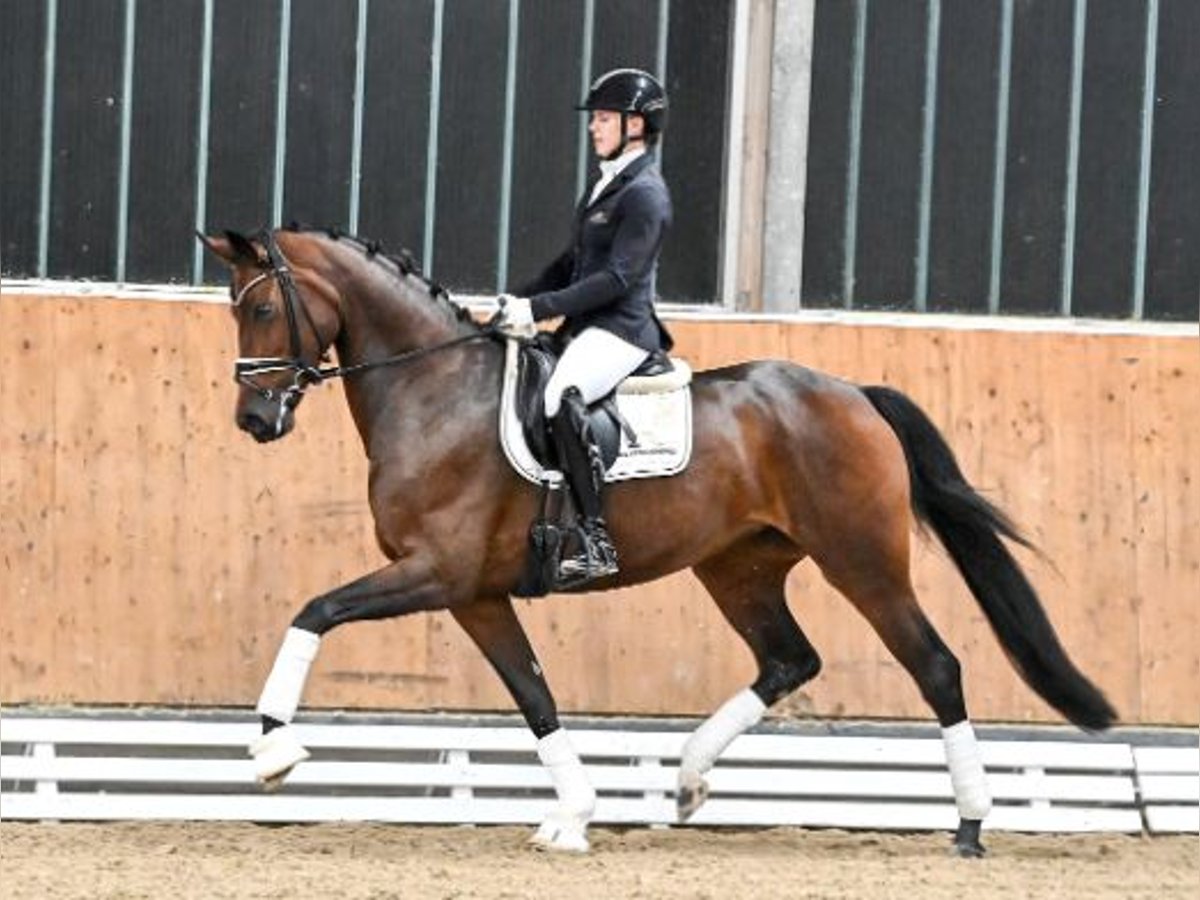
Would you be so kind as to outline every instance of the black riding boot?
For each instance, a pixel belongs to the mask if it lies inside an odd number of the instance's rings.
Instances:
[[[577,533],[579,546],[574,554],[566,557],[560,563],[556,587],[572,587],[597,578],[614,574],[618,571],[617,554],[606,528],[602,513],[601,489],[604,482],[604,468],[599,449],[591,438],[586,416],[586,407],[578,390],[573,388],[564,393],[560,410],[550,423],[561,468],[570,487],[579,517]]]

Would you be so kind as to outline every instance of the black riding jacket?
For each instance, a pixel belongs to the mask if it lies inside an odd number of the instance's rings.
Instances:
[[[661,245],[672,218],[671,196],[649,152],[629,163],[591,204],[588,200],[596,182],[590,184],[576,211],[571,246],[538,276],[515,292],[530,298],[534,320],[565,316],[564,328],[572,338],[590,326],[602,328],[647,351],[670,350],[673,340],[654,312],[655,277]]]

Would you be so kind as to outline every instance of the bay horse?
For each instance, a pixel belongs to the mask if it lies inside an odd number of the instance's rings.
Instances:
[[[1017,672],[1036,693],[1081,729],[1102,730],[1117,716],[1103,694],[1068,659],[1034,589],[1003,541],[1026,542],[1006,516],[967,483],[941,433],[912,400],[891,387],[861,386],[787,362],[758,361],[698,372],[693,383],[693,455],[687,470],[673,477],[614,483],[606,491],[606,513],[621,559],[621,572],[588,585],[588,590],[625,587],[691,568],[757,662],[757,678],[702,723],[684,744],[678,773],[677,808],[682,822],[705,801],[705,774],[735,737],[759,722],[766,709],[817,675],[822,661],[789,610],[784,587],[788,572],[806,556],[867,620],[914,681],[940,723],[959,819],[953,846],[961,856],[981,855],[980,826],[992,803],[961,685],[959,664],[919,607],[908,571],[913,518],[931,528],[948,551]],[[230,291],[238,335],[236,425],[262,443],[288,435],[307,385],[339,376],[369,463],[369,502],[386,566],[305,603],[287,631],[258,703],[264,731],[251,748],[260,781],[278,784],[307,754],[290,726],[323,634],[345,623],[446,609],[490,661],[531,729],[558,800],[531,840],[539,847],[584,852],[596,795],[558,717],[555,702],[511,602],[527,553],[527,532],[539,509],[539,489],[511,469],[498,442],[498,413],[506,337],[477,322],[405,258],[385,255],[376,244],[338,233],[294,228],[198,237],[230,267]]]

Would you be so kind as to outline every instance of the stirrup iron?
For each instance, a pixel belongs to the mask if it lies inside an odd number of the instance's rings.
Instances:
[[[574,531],[580,546],[578,552],[561,560],[556,580],[556,588],[575,587],[592,580],[616,574],[619,570],[616,550],[601,519],[580,522]]]

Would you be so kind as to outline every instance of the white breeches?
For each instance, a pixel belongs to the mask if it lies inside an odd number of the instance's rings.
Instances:
[[[578,389],[586,403],[594,402],[607,394],[640,365],[649,355],[648,351],[629,343],[604,329],[592,327],[586,329],[570,342],[557,364],[547,384],[544,395],[545,416],[549,419],[558,414],[563,392],[572,387]]]

